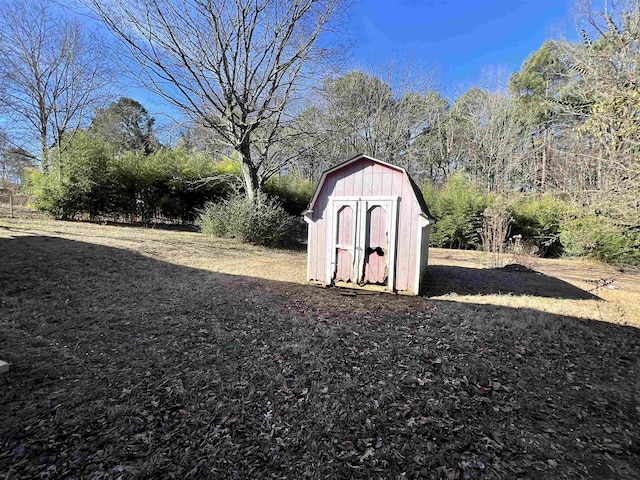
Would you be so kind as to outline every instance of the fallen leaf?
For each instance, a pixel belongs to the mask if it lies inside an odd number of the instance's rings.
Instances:
[[[371,447],[370,447],[366,449],[362,456],[359,457],[359,461],[362,462],[375,454],[375,449]]]

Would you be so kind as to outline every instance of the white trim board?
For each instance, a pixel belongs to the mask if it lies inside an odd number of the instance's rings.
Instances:
[[[311,225],[315,222],[312,221],[313,210],[305,210],[303,213],[303,219],[307,225],[307,249],[309,249],[311,242],[311,233],[312,229]],[[311,258],[307,250],[307,262],[306,277],[307,281],[311,281]]]

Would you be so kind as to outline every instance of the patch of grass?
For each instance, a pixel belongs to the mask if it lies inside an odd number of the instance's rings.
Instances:
[[[186,232],[30,220],[27,224],[2,218],[0,228],[0,357],[12,363],[11,373],[0,376],[0,478],[151,478],[155,477],[214,478],[637,478],[639,467],[636,388],[640,336],[637,328],[549,313],[534,307],[535,302],[604,303],[571,297],[584,279],[571,279],[577,268],[558,263],[563,282],[556,297],[527,294],[540,286],[526,276],[547,277],[528,272],[497,271],[482,295],[473,295],[459,283],[436,299],[382,295],[343,296],[337,290],[304,286],[304,253],[269,250]],[[521,278],[521,292],[498,295],[494,286],[506,278]],[[431,260],[447,255],[470,271],[478,266],[474,259],[434,250]],[[482,304],[491,298],[525,302],[522,306]]]
[[[640,270],[635,266],[623,271],[612,266],[589,260],[550,259],[538,258],[528,263],[533,269],[522,266],[517,270],[508,268],[486,268],[487,262],[482,253],[431,248],[430,253],[427,294],[431,298],[459,302],[534,309],[553,314],[563,315],[640,327]]]

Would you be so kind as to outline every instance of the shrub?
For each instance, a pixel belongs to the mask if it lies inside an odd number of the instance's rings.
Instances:
[[[269,197],[264,192],[257,192],[255,198],[252,202],[245,194],[235,193],[228,198],[217,203],[209,202],[199,214],[197,219],[197,223],[203,233],[223,237],[238,238],[243,241],[273,247],[285,246],[293,243],[297,238],[296,232],[298,223],[298,219],[289,215],[277,200]]]
[[[512,229],[512,235],[520,235],[529,243],[537,247],[541,255],[559,255],[562,251],[560,235],[562,220],[572,213],[574,207],[562,200],[549,194],[546,194],[538,198],[529,197],[515,200],[508,207],[509,213],[513,220]]]
[[[64,152],[60,153],[53,151],[54,161],[48,172],[32,170],[29,180],[35,207],[59,218],[67,219],[87,215],[91,218],[109,216],[113,218],[147,222],[155,220],[173,220],[192,221],[195,210],[202,207],[207,201],[221,197],[225,192],[226,185],[221,182],[203,182],[203,178],[221,177],[234,168],[231,162],[214,164],[205,156],[189,152],[183,148],[166,149],[162,148],[148,155],[140,151],[115,153],[106,142],[79,132]]]
[[[252,203],[246,196],[239,194],[234,194],[230,198],[222,200],[218,202],[208,202],[199,213],[196,219],[196,223],[200,228],[203,233],[220,237],[236,237],[243,238],[246,227],[249,222]]]
[[[225,187],[219,183],[197,183],[201,178],[218,176],[218,169],[211,161],[198,154],[190,153],[183,148],[167,149],[163,148],[149,155],[145,155],[141,152],[127,152],[118,157],[113,158],[111,162],[114,171],[111,196],[113,204],[112,212],[104,212],[124,215],[149,221],[155,218],[172,219],[179,219],[192,222],[195,209],[202,208],[207,201],[222,196]]]
[[[63,199],[65,195],[64,189],[59,181],[52,181],[52,174],[45,174],[42,170],[36,169],[31,169],[28,174],[29,191],[32,199],[32,206],[39,210],[50,214],[57,218],[65,218],[65,209],[63,205]]]
[[[111,152],[107,144],[97,139],[93,139],[82,133],[74,137],[70,148],[62,153],[55,150],[51,152],[53,160],[51,168],[46,172],[33,170],[29,178],[35,207],[59,218],[70,219],[87,212],[91,218],[95,216],[105,207],[105,193],[111,180],[108,165]]]
[[[241,164],[239,160],[233,156],[229,157],[225,156],[218,162],[214,166],[217,175],[223,175],[234,176],[238,178],[242,176],[241,168]]]
[[[431,241],[434,246],[465,249],[476,249],[482,244],[480,234],[482,227],[484,210],[491,204],[491,198],[483,193],[473,184],[468,182],[464,176],[463,172],[459,172],[449,178],[440,191],[434,195],[434,189],[427,189],[425,196],[433,202],[429,207],[437,222],[431,235]]]
[[[619,263],[640,264],[640,232],[615,223],[612,218],[602,215],[590,215],[571,219],[563,224],[560,238],[566,254],[572,256],[581,256],[599,259],[611,263]]]
[[[269,195],[278,199],[281,203],[284,209],[292,215],[301,215],[308,205],[315,191],[316,185],[307,179],[302,179],[292,174],[273,177],[266,183],[264,189]]]

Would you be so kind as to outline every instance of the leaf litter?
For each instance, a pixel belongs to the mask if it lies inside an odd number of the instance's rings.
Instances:
[[[636,402],[638,330],[536,312],[387,295],[344,296],[334,290],[211,273],[158,261],[129,251],[57,239],[43,241],[33,237],[4,250],[0,272],[6,284],[25,286],[2,291],[0,349],[14,370],[0,377],[0,478],[408,478],[446,479],[507,478],[636,478],[640,470]]]

